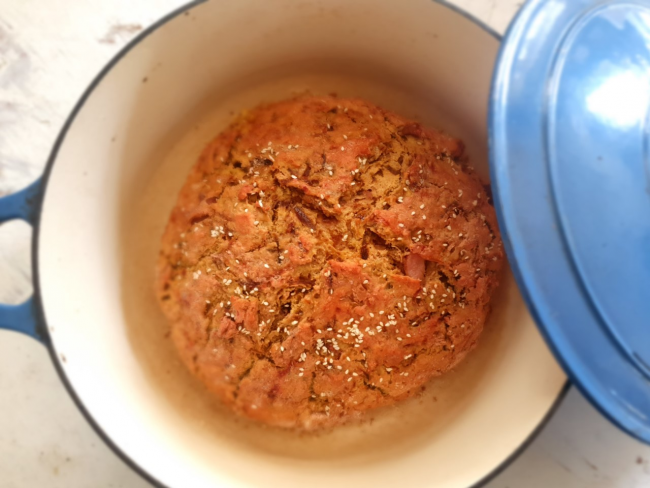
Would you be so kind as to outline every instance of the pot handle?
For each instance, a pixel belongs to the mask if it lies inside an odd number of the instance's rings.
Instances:
[[[33,183],[19,192],[0,198],[0,224],[13,219],[21,219],[33,226],[37,219],[41,204],[43,194],[42,179],[40,178]],[[21,332],[43,342],[45,335],[39,324],[36,302],[34,296],[32,296],[20,305],[8,305],[0,304],[0,329],[6,329]]]

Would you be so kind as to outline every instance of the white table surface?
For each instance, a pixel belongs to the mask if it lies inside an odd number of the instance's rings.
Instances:
[[[20,189],[40,175],[56,135],[75,102],[94,76],[117,51],[141,30],[166,13],[183,4],[183,0],[0,0],[0,195]],[[133,472],[107,448],[76,409],[56,374],[44,347],[31,339],[12,332],[0,331],[0,488],[144,488],[150,485]],[[589,405],[573,388],[553,418],[539,436],[517,460],[489,484],[486,488],[633,488],[650,487],[650,449],[620,432]],[[18,221],[0,227],[0,303],[19,303],[30,294],[29,226]],[[522,3],[516,0],[451,0],[501,32]]]

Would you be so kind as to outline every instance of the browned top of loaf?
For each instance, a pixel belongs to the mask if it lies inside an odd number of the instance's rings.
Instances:
[[[207,146],[182,189],[162,241],[157,288],[162,308],[171,322],[173,339],[187,367],[234,411],[267,424],[308,429],[336,424],[369,409],[394,403],[417,392],[429,379],[451,369],[475,346],[488,313],[490,297],[504,256],[493,209],[479,179],[464,164],[462,142],[360,100],[329,97],[303,97],[259,107],[241,117]]]

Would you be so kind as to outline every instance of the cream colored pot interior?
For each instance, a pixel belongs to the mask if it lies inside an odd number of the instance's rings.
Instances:
[[[177,16],[140,41],[115,64],[94,89],[75,118],[60,149],[47,186],[39,236],[38,265],[43,305],[58,360],[82,403],[109,438],[140,467],[166,486],[177,488],[276,486],[285,488],[346,486],[467,488],[499,466],[530,435],[552,406],[566,381],[538,333],[509,272],[504,274],[494,311],[480,347],[457,370],[433,382],[421,397],[373,416],[373,421],[314,436],[265,429],[233,418],[213,403],[183,370],[166,339],[167,326],[154,301],[152,285],[159,238],[178,190],[204,144],[228,124],[239,110],[306,91],[363,97],[464,138],[472,161],[487,179],[486,115],[491,75],[499,41],[465,17],[431,0],[211,0]]]

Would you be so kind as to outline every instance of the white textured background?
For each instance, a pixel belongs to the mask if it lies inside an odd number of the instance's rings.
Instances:
[[[118,50],[142,29],[185,2],[181,0],[0,0],[0,195],[20,189],[40,175],[56,135],[77,99],[95,75]],[[0,488],[143,488],[149,486],[126,466],[104,445],[75,408],[55,373],[46,350],[32,339],[0,330]],[[650,488],[650,449],[624,435],[599,415],[576,391],[572,390],[550,423],[520,458],[489,484],[487,488]],[[30,294],[29,226],[13,222],[0,227],[0,302],[19,303]],[[451,0],[500,32],[504,30],[521,3],[517,0]]]

